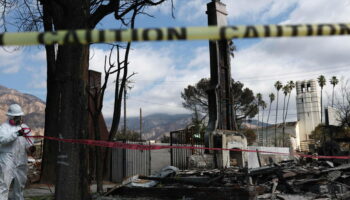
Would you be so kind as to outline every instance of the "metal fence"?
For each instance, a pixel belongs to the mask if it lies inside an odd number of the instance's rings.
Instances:
[[[149,150],[140,150],[118,149],[113,149],[112,152],[111,180],[114,182],[120,182],[127,177],[132,176],[137,174],[149,176],[151,172],[151,155]],[[147,145],[150,143],[146,142],[121,141],[118,141],[130,144],[140,144]]]
[[[181,130],[170,132],[170,145],[173,146],[185,146],[200,147],[204,147],[204,132],[198,132],[195,127],[191,127],[183,130]],[[171,158],[171,165],[174,166],[178,167],[180,169],[187,169],[189,166],[189,157],[194,154],[204,154],[204,150],[194,149],[181,149],[171,148],[170,154]]]

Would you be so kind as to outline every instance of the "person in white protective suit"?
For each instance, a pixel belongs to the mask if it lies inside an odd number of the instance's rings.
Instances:
[[[27,125],[23,124],[22,118],[24,114],[21,107],[17,104],[12,104],[9,108],[7,113],[9,120],[0,126],[0,200],[8,200],[10,186],[13,180],[13,198],[17,200],[24,200],[23,193],[27,179],[27,174],[28,168],[27,164],[28,160],[27,154],[35,152],[35,148],[33,145],[33,139],[24,136],[31,136],[30,130]]]

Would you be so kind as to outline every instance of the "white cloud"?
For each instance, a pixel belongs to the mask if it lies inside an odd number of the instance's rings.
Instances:
[[[23,53],[22,50],[12,50],[1,48],[0,49],[0,61],[1,59],[0,68],[0,72],[2,73],[9,74],[16,73],[21,69],[22,53]]]
[[[209,66],[209,56],[208,47],[200,47],[196,49],[195,50],[195,57],[189,62],[188,66],[193,68],[197,68],[199,69],[204,67],[208,68]]]
[[[232,19],[243,19],[260,23],[276,17],[286,12],[296,4],[297,0],[282,0],[284,1],[276,0],[266,0],[262,1],[250,0],[224,0],[223,2],[227,5],[227,9],[229,14],[228,17]]]
[[[282,0],[284,1],[276,0],[266,0],[262,1],[250,0],[222,0],[223,3],[227,5],[228,17],[231,21],[232,20],[242,19],[246,21],[253,21],[257,23],[265,22],[269,20],[279,16],[283,14],[295,6],[297,0]],[[184,20],[189,22],[197,20],[201,18],[206,19],[207,17],[205,13],[207,9],[207,4],[210,1],[204,0],[192,0],[190,1],[181,1],[175,4],[176,11],[176,15],[179,19]]]
[[[6,74],[10,74],[17,73],[19,71],[20,67],[19,65],[15,64],[10,66],[9,66],[5,68],[2,72]]]
[[[45,90],[47,85],[46,81],[47,81],[46,77],[47,77],[46,55],[46,53],[44,49],[42,49],[38,51],[31,50],[30,54],[26,54],[22,55],[24,56],[23,62],[24,60],[25,64],[22,64],[23,68],[26,72],[27,73],[29,73],[31,77],[31,81],[28,83],[27,87],[37,89],[43,89]]]
[[[205,13],[206,9],[206,1],[204,0],[193,0],[189,1],[181,1],[181,3],[177,4],[176,7],[176,17],[177,17],[182,20],[189,21],[194,21],[199,19],[202,18],[206,19],[207,18]]]
[[[258,81],[271,81],[277,78],[285,81],[292,78],[297,79],[312,78],[316,78],[319,74],[334,75],[340,74],[346,67],[350,65],[350,60],[347,55],[350,50],[350,39],[347,37],[322,37],[318,38],[295,38],[289,39],[285,38],[277,39],[266,39],[248,48],[236,53],[236,57],[233,61],[233,66],[240,70],[233,73],[233,76],[244,79],[251,82]],[[320,0],[314,1],[299,1],[297,6],[290,15],[290,16],[284,23],[293,23],[320,22],[333,23],[341,21],[349,21],[347,14],[350,10],[350,0],[338,0],[337,3]],[[265,86],[260,86],[262,90]]]
[[[138,59],[137,63],[143,63],[142,68],[140,64],[138,69],[136,66],[134,70],[141,69],[142,71],[140,81],[139,83],[136,77],[135,89],[137,88],[135,96],[132,89],[129,101],[134,103],[134,112],[130,112],[131,115],[138,115],[139,108],[142,107],[145,114],[158,113],[168,113],[175,114],[187,112],[182,106],[181,92],[187,85],[195,83],[202,78],[209,76],[209,71],[208,54],[203,54],[204,52],[202,47],[193,50],[193,59],[184,67],[175,66],[176,60],[178,56],[174,56],[174,52],[171,52],[160,49],[157,50],[148,48],[144,51],[134,51],[148,56],[133,56],[133,59]],[[143,80],[153,80],[154,82],[141,81]]]
[[[324,23],[345,22],[349,22],[350,18],[348,14],[350,11],[350,0],[336,0],[332,1],[322,0],[317,0],[305,1],[299,0],[298,3],[297,8],[291,13],[289,17],[284,23]]]
[[[322,0],[312,0],[308,1],[298,0],[266,0],[262,1],[252,0],[222,0],[223,3],[227,5],[228,17],[231,22],[243,21],[245,23],[255,24],[268,23],[270,20],[275,19],[284,20],[284,23],[325,23],[337,21],[338,22],[349,22],[350,0],[336,0],[332,1]],[[205,13],[207,9],[206,4],[210,1],[204,0],[193,0],[189,1],[175,1],[175,14],[178,19],[188,22],[193,22],[200,19],[206,19],[207,17]],[[170,6],[163,5],[162,9],[167,8],[170,10]],[[291,12],[290,16],[287,15]]]
[[[149,9],[149,13],[154,14],[157,12],[159,12],[166,15],[171,15],[172,11],[172,4],[171,0],[168,0],[166,1],[160,5],[156,6],[152,6],[147,9]],[[174,9],[176,9],[178,6],[178,0],[173,0]]]
[[[35,61],[44,62],[46,62],[46,52],[43,48],[43,50],[37,52],[32,55],[31,59]]]
[[[47,71],[46,65],[41,65],[43,66],[30,67],[26,68],[28,72],[29,71],[31,73],[32,79],[29,84],[29,87],[37,89],[46,89],[47,83],[46,81]]]
[[[103,73],[104,71],[105,56],[109,56],[110,51],[97,48],[92,48],[94,47],[90,48],[90,54],[89,69],[92,70],[97,71]],[[108,64],[108,59],[107,61],[107,66]]]
[[[327,79],[327,84],[324,90],[324,94],[331,93],[332,87],[329,85],[328,80],[334,75],[339,77],[350,72],[350,60],[345,52],[350,52],[350,38],[344,37],[338,38],[288,39],[271,39],[265,40],[249,48],[236,52],[235,58],[232,62],[232,75],[235,79],[243,82],[248,87],[252,89],[255,93],[260,92],[267,98],[269,93],[275,92],[274,85],[275,81],[280,80],[284,84],[290,80],[295,81],[309,79],[316,79],[320,74],[325,75]],[[295,111],[295,96],[292,96],[290,106]],[[326,105],[327,101],[324,95],[324,105]],[[281,99],[280,103],[281,107],[283,102]],[[292,116],[296,121],[296,116]]]
[[[166,77],[168,73],[174,70],[176,66],[172,58],[171,49],[167,48],[157,49],[147,46],[139,48],[135,48],[131,53],[130,58],[131,56],[130,65],[130,72],[138,73],[132,79],[137,82],[139,81],[143,84],[135,84],[135,91],[139,92],[146,87],[151,87],[153,81],[160,81]]]
[[[137,73],[132,79],[133,83],[133,87],[129,93],[127,103],[128,116],[139,116],[139,108],[142,107],[144,115],[155,113],[164,113],[175,114],[187,112],[181,105],[181,92],[187,85],[196,83],[199,79],[209,76],[208,52],[202,47],[193,50],[193,57],[190,62],[181,67],[178,66],[179,62],[177,55],[176,57],[177,48],[169,46],[161,48],[157,48],[146,45],[135,46],[130,55],[129,74],[133,72]],[[109,51],[95,48],[91,51],[90,68],[101,72],[103,68],[104,56],[109,54]],[[114,91],[112,80],[109,86],[108,93],[105,99],[103,112],[105,116],[111,117],[113,113]]]

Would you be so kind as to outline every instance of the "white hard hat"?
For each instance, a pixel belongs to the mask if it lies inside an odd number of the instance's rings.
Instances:
[[[23,116],[24,114],[24,112],[22,110],[21,106],[20,106],[17,104],[12,104],[11,106],[10,104],[7,114],[9,116]]]

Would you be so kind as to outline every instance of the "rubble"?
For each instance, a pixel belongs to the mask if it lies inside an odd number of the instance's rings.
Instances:
[[[34,159],[33,157],[29,157],[28,160],[28,178],[27,185],[34,184],[32,183],[37,183],[40,179],[41,161],[41,159]]]
[[[133,186],[130,184],[115,189],[111,194],[120,197],[124,195],[137,194],[147,198],[147,194],[154,199],[176,199],[180,198],[197,199],[209,199],[214,198],[213,194],[217,195],[214,199],[283,199],[287,200],[306,199],[350,199],[350,164],[337,165],[330,161],[314,160],[309,163],[299,162],[291,160],[279,163],[252,169],[234,167],[220,170],[216,169],[207,170],[205,169],[175,170],[162,176],[137,176],[140,180],[157,182],[156,186],[149,188],[142,188]],[[168,169],[177,169],[169,166]]]
[[[261,194],[256,199],[345,199],[350,197],[347,196],[350,188],[348,184],[350,180],[347,175],[350,171],[350,164],[345,164],[335,167],[333,163],[329,161],[315,161],[303,165],[299,163],[292,162],[286,163],[281,163],[278,165],[255,169],[247,173],[248,176],[252,176],[255,183],[261,186],[266,187],[266,191],[271,191],[271,194],[267,193]]]

